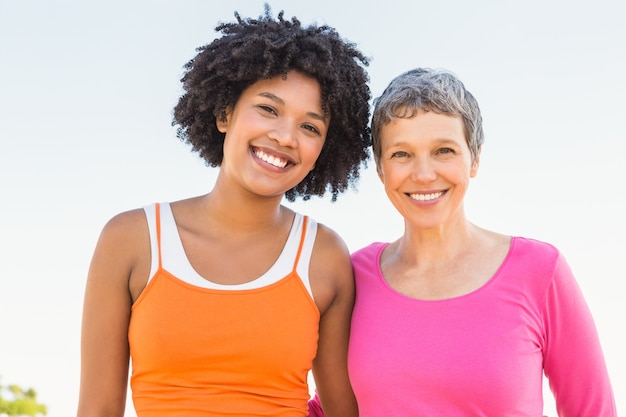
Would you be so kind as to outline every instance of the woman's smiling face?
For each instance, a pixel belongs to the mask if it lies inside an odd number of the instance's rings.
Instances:
[[[281,195],[301,182],[313,168],[324,144],[330,120],[328,115],[322,110],[321,89],[317,80],[296,71],[290,71],[286,77],[279,76],[257,81],[244,91],[234,107],[228,110],[225,121],[217,121],[218,129],[225,134],[224,155],[221,168],[228,178],[234,179],[249,191],[259,195],[276,196]]]
[[[458,117],[419,110],[413,118],[397,118],[382,127],[380,132],[381,156],[377,169],[389,199],[407,222],[419,228],[427,229],[440,227],[464,217],[463,201],[471,178],[476,175],[478,168],[478,158],[473,162],[466,140],[462,120]]]

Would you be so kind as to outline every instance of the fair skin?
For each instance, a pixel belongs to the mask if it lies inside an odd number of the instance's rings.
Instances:
[[[285,79],[278,77],[258,81],[244,91],[235,106],[227,111],[226,120],[218,121],[217,128],[225,134],[224,157],[214,188],[208,194],[170,204],[189,263],[202,277],[220,284],[237,284],[251,281],[266,272],[278,257],[288,236],[294,216],[293,212],[280,204],[285,192],[299,183],[314,166],[323,146],[330,120],[322,110],[320,88],[317,81],[293,70]],[[120,417],[124,415],[129,363],[128,329],[132,304],[142,292],[148,279],[151,261],[148,227],[143,210],[133,210],[116,216],[107,223],[98,242],[89,271],[84,305],[81,354],[81,378],[78,417]],[[357,409],[348,379],[346,363],[350,319],[354,298],[353,276],[347,248],[339,236],[329,228],[319,225],[310,264],[309,276],[314,299],[320,313],[318,352],[313,364],[314,377],[327,416],[357,416]]]
[[[473,160],[466,139],[461,118],[419,110],[414,117],[394,119],[382,128],[380,136],[381,152],[377,167],[379,175],[389,199],[404,219],[405,231],[402,237],[388,246],[381,256],[381,268],[386,280],[395,290],[412,298],[428,300],[446,299],[463,295],[473,291],[485,284],[496,271],[508,252],[510,240],[507,236],[497,234],[475,226],[465,216],[463,201],[471,179],[478,174],[479,158]]]

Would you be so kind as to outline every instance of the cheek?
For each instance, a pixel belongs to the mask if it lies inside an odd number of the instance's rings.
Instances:
[[[393,186],[402,182],[411,176],[412,170],[410,164],[388,163],[383,166],[379,170],[379,177],[385,186]]]
[[[306,154],[307,160],[311,160],[314,164],[319,157],[322,151],[324,143],[319,141],[306,141],[302,146],[302,151]]]

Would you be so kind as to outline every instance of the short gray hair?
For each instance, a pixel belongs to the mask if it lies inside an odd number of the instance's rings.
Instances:
[[[451,72],[441,69],[417,68],[408,71],[394,78],[380,96],[374,100],[374,109],[371,123],[374,155],[377,166],[379,166],[381,151],[380,134],[383,126],[398,118],[410,118],[415,116],[419,110],[430,111],[440,114],[462,117],[466,140],[472,156],[472,161],[476,161],[484,140],[481,112],[477,101],[460,80]]]

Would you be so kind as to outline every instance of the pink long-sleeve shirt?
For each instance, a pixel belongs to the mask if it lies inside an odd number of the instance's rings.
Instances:
[[[416,300],[398,293],[388,285],[380,271],[380,255],[387,243],[375,243],[353,254],[357,293],[352,323],[349,353],[349,370],[361,417],[504,416],[543,416],[542,377],[544,372],[548,378],[560,416],[616,416],[616,407],[609,378],[594,322],[581,292],[565,260],[554,246],[538,241],[519,237],[512,240],[508,255],[495,275],[481,288],[460,297],[434,301]]]

